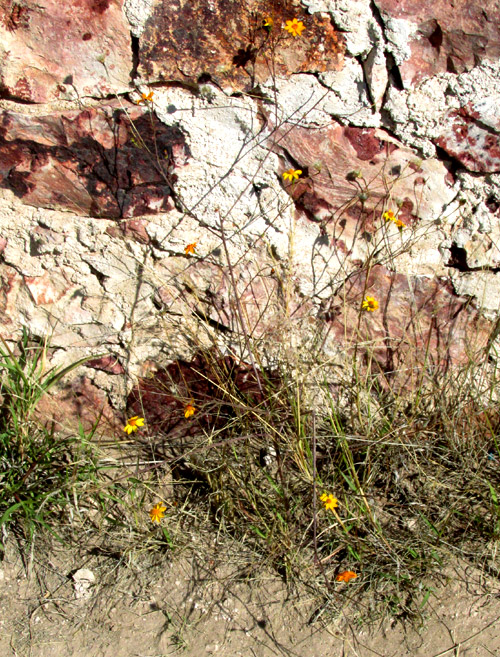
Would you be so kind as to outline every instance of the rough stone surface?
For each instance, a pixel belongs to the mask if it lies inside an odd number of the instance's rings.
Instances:
[[[435,144],[442,148],[450,155],[460,161],[468,170],[476,172],[500,172],[500,121],[497,117],[500,110],[500,96],[481,99],[474,103],[469,103],[458,110],[452,110],[446,118],[451,118],[452,122],[450,127],[438,137]]]
[[[130,30],[122,10],[122,0],[76,0],[66,3],[55,0],[44,0],[43,4],[28,0],[0,0],[0,97],[27,102],[46,102],[90,96],[104,97],[127,89],[133,67]]]
[[[144,81],[180,81],[187,84],[196,84],[210,79],[225,89],[252,91],[259,83],[271,77],[280,77],[299,72],[338,70],[342,68],[344,46],[341,34],[334,29],[328,17],[320,14],[307,15],[299,3],[288,4],[281,0],[241,2],[237,0],[197,0],[193,2],[154,0],[150,16],[146,23],[140,42],[138,70]],[[302,20],[307,29],[300,36],[294,37],[283,29],[286,21],[295,18]],[[262,26],[263,18],[270,16],[275,24],[270,31]],[[274,59],[272,68],[270,64],[271,54]]]
[[[486,61],[469,72],[458,75],[444,73],[425,80],[413,88],[403,91],[390,86],[384,108],[390,116],[392,129],[408,144],[419,149],[427,157],[436,156],[436,145],[440,146],[472,171],[497,171],[496,150],[500,132],[497,117],[500,102],[496,90],[500,82],[500,65],[498,61],[491,63]]]
[[[62,208],[96,217],[109,217],[120,218],[168,210],[173,207],[172,190],[175,180],[174,167],[185,164],[189,154],[182,131],[175,127],[166,127],[157,122],[152,124],[149,114],[137,106],[115,102],[98,108],[79,111],[55,113],[35,118],[7,111],[0,114],[0,185],[11,190],[26,203],[40,207]],[[35,236],[35,242],[43,241],[42,236]]]
[[[358,341],[370,345],[370,352],[373,356],[372,369],[386,373],[387,381],[399,378],[398,384],[409,388],[417,379],[423,366],[442,369],[461,362],[467,363],[472,353],[479,354],[486,345],[492,327],[481,318],[476,309],[469,304],[467,296],[458,297],[449,281],[433,277],[409,277],[389,270],[382,266],[374,266],[367,276],[363,273],[351,277],[327,305],[326,316],[332,323],[332,329],[336,338],[340,340],[345,339],[345,326],[352,327],[347,336],[347,343],[352,346]],[[379,302],[380,313],[365,314],[359,327],[356,319],[365,294],[373,295]]]
[[[15,341],[24,325],[36,336],[49,336],[54,366],[93,356],[49,403],[61,428],[81,412],[89,428],[103,408],[107,431],[122,431],[127,399],[139,376],[147,381],[176,362],[192,363],[195,354],[218,351],[248,361],[241,333],[249,333],[271,362],[309,352],[321,341],[324,357],[341,365],[358,329],[373,348],[373,367],[385,377],[394,368],[412,375],[426,360],[444,369],[483,349],[499,313],[500,206],[498,2],[375,0],[305,0],[303,5],[219,0],[184,3],[163,0],[87,1],[68,7],[0,2],[3,19],[0,154],[0,329],[3,337]],[[296,39],[283,30],[284,20],[302,19],[307,29]],[[380,300],[379,312],[358,316],[366,292]],[[384,210],[393,210],[404,227],[383,219]],[[290,169],[302,171],[297,180],[287,182],[282,175]],[[181,414],[183,401],[172,394],[172,409]],[[261,26],[265,15],[275,19],[272,31]],[[41,31],[56,36],[39,44]],[[139,88],[128,88],[131,74]],[[62,35],[62,19],[71,21]]]
[[[395,47],[390,48],[395,56],[405,86],[413,85],[423,79],[445,71],[453,73],[462,73],[471,69],[485,59],[497,60],[500,55],[500,3],[496,0],[485,2],[477,0],[374,0],[390,33],[386,35]],[[407,43],[408,51],[402,56],[398,56],[398,39]]]

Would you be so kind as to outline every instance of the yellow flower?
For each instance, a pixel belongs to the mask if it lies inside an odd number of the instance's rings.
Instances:
[[[383,217],[386,221],[390,221],[394,223],[398,228],[402,229],[405,225],[401,220],[397,218],[391,210],[389,210],[383,213]]]
[[[296,17],[295,19],[286,21],[286,25],[284,29],[295,37],[300,36],[302,31],[305,30],[305,26],[302,21],[298,21]]]
[[[195,243],[188,244],[185,248],[185,254],[187,255],[191,253],[191,254],[195,254],[195,250],[197,245],[197,242],[193,242]]]
[[[143,93],[141,93],[141,99],[137,100],[135,104],[146,104],[153,101],[153,95],[154,95],[153,91],[150,91],[147,95]]]
[[[138,427],[142,427],[144,424],[144,418],[137,416],[133,416],[127,420],[126,426],[122,428],[129,436],[132,432],[136,432],[138,429]]]
[[[347,583],[352,579],[354,579],[358,577],[358,576],[355,572],[351,571],[343,571],[345,572],[339,573],[336,577],[336,581],[339,581],[337,582],[343,581]]]
[[[300,175],[302,174],[302,170],[296,170],[292,168],[291,168],[287,171],[285,171],[282,175],[284,179],[284,180],[288,180],[292,182],[299,179]]]
[[[365,299],[362,304],[362,309],[368,311],[368,312],[372,312],[378,309],[379,305],[378,301],[373,297],[369,296],[366,296]]]
[[[272,17],[269,16],[264,18],[262,22],[262,27],[267,28],[269,32],[272,29],[274,25],[274,21]]]
[[[186,419],[190,417],[195,414],[196,409],[193,404],[193,399],[189,404],[187,404],[184,410],[184,415]]]
[[[164,517],[164,513],[166,509],[167,508],[160,503],[157,503],[149,512],[151,519],[152,522],[155,522],[160,523],[160,520]]]
[[[338,507],[338,500],[330,493],[324,493],[320,496],[320,500],[322,501],[324,505],[326,510],[333,510]]]

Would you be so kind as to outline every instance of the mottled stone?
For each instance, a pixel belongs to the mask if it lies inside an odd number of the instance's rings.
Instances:
[[[42,276],[36,277],[24,277],[24,282],[36,306],[43,305],[49,305],[54,303],[58,300],[70,289],[71,285],[64,274],[63,270],[59,269],[54,272],[45,272]]]
[[[122,11],[122,0],[73,0],[69,2],[46,0],[41,4],[31,0],[0,0],[0,97],[37,103],[86,96],[104,97],[127,90],[133,67],[130,28]]]
[[[486,346],[493,324],[483,317],[476,307],[470,303],[470,298],[457,296],[450,281],[434,277],[409,276],[397,273],[377,265],[367,273],[362,271],[351,276],[326,306],[323,316],[326,321],[330,321],[335,338],[349,346],[362,342],[369,345],[368,349],[373,359],[372,368],[388,380],[397,378],[399,384],[409,389],[417,382],[423,367],[432,372],[442,371],[453,365],[465,364]],[[375,312],[364,312],[358,326],[359,313],[365,294],[374,297],[380,304]]]
[[[460,73],[470,70],[484,59],[495,60],[500,56],[500,3],[496,0],[485,2],[481,0],[374,0],[386,25],[386,35],[389,40],[389,49],[393,51],[405,86],[413,85],[424,78],[446,71]],[[401,55],[401,46],[406,46],[410,51]]]
[[[123,365],[119,362],[118,358],[112,355],[102,357],[98,358],[87,361],[86,366],[88,367],[106,372],[110,374],[119,375],[125,372]]]
[[[500,120],[497,113],[500,109],[500,96],[493,98],[483,99],[474,103],[469,103],[460,109],[449,112],[447,119],[448,126],[436,141],[437,145],[444,149],[447,153],[461,162],[469,171],[485,173],[490,172],[500,172]]]
[[[285,183],[285,187],[308,217],[318,221],[342,223],[342,243],[350,243],[355,233],[360,231],[360,220],[363,225],[363,231],[374,232],[374,219],[381,217],[389,186],[392,199],[397,199],[401,208],[400,218],[408,225],[413,225],[421,218],[438,217],[453,194],[446,181],[447,170],[442,164],[435,161],[421,162],[411,149],[406,148],[381,129],[346,127],[333,124],[328,127],[313,131],[308,129],[286,127],[278,131],[279,137],[276,141],[285,152],[282,170],[287,170],[292,163],[303,171],[302,177],[293,184]]]
[[[52,426],[55,430],[64,432],[78,430],[80,421],[85,431],[90,431],[99,419],[99,430],[107,434],[121,435],[123,425],[117,412],[112,409],[105,393],[95,385],[85,376],[80,376],[72,381],[64,380],[63,390],[42,396],[37,406],[36,413],[40,420]]]
[[[151,118],[142,108],[126,103],[113,102],[95,109],[58,113],[36,117],[5,111],[0,115],[0,185],[11,190],[26,203],[34,206],[69,210],[94,217],[123,218],[150,213],[164,212],[173,208],[172,187],[175,181],[174,170],[180,159],[181,166],[186,162],[189,152],[182,130],[175,126],[166,126]]]
[[[166,80],[195,84],[212,80],[222,87],[237,90],[251,90],[258,84],[276,76],[284,76],[298,72],[323,72],[342,68],[344,47],[342,36],[334,29],[327,15],[316,14],[309,17],[298,3],[290,5],[282,0],[252,0],[244,4],[237,0],[195,0],[189,3],[178,0],[155,0],[140,40],[138,73],[147,81]],[[283,29],[286,21],[295,18],[303,21],[306,29],[301,36],[294,37]],[[270,31],[263,26],[264,17],[271,17],[275,23]]]

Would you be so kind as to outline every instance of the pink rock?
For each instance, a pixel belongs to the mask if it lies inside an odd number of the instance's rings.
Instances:
[[[60,269],[54,272],[45,272],[42,276],[32,277],[25,276],[24,281],[36,305],[49,305],[60,299],[68,290],[72,285],[66,278]]]
[[[289,155],[304,172],[304,176],[292,185],[285,183],[285,187],[309,218],[326,223],[327,228],[336,226],[340,241],[336,241],[336,247],[348,251],[356,236],[363,232],[373,232],[374,218],[381,216],[387,194],[387,184],[391,184],[391,196],[400,200],[404,206],[405,223],[417,222],[415,196],[415,187],[422,178],[422,172],[416,164],[416,153],[401,145],[382,129],[346,127],[333,123],[328,127],[315,130],[285,127],[278,129],[275,144],[279,144],[278,152],[284,151],[283,171],[290,167]],[[443,165],[441,170],[433,171],[433,181],[442,176],[442,185],[447,171]],[[429,216],[430,210],[425,201],[419,207],[420,216]],[[364,180],[369,182],[369,192],[364,195]]]
[[[285,76],[295,72],[340,70],[343,66],[344,41],[340,33],[334,29],[329,18],[320,14],[307,15],[298,1],[290,4],[282,0],[274,0],[264,3],[254,0],[243,3],[236,3],[225,0],[194,0],[190,2],[154,0],[151,14],[140,40],[139,71],[144,80],[177,80],[194,83],[211,80],[224,87],[230,86],[237,90],[250,90],[273,75]],[[306,28],[302,35],[294,37],[283,29],[286,21],[295,18],[302,21]],[[275,23],[270,31],[262,26],[265,17],[271,17]],[[271,68],[270,61],[272,52],[274,61]]]
[[[2,56],[0,62],[1,95],[12,99],[33,102],[47,102],[70,97],[94,96],[101,97],[122,92],[127,89],[133,67],[130,28],[122,10],[122,0],[73,0],[69,2],[46,0],[41,4],[31,0],[0,0],[0,42],[2,46]]]
[[[130,103],[114,101],[93,109],[58,113],[45,116],[32,116],[8,112],[0,113],[0,184],[10,189],[27,204],[42,207],[68,210],[93,217],[124,218],[150,213],[166,212],[174,207],[170,194],[176,178],[173,172],[179,156],[183,166],[189,154],[183,132],[175,126],[166,126],[158,122],[152,128],[151,117],[142,108]],[[157,160],[156,152],[169,154],[167,171],[167,159]]]
[[[83,376],[68,383],[62,391],[48,395],[43,396],[37,406],[36,415],[41,421],[50,424],[55,423],[54,428],[58,431],[78,431],[79,422],[81,421],[85,431],[89,431],[100,416],[99,429],[105,433],[114,433],[121,436],[123,425],[120,418],[111,407],[106,394],[95,386],[88,378]]]
[[[123,374],[125,371],[124,367],[121,364],[116,357],[112,355],[108,355],[100,358],[93,359],[87,362],[85,366],[95,369],[104,371],[111,374]]]
[[[452,110],[448,116],[452,119],[451,127],[447,130],[436,140],[436,144],[442,148],[450,155],[458,160],[469,170],[474,172],[489,173],[500,171],[500,134],[489,127],[487,121],[481,112],[482,105],[477,103],[468,105],[458,110]]]
[[[106,229],[106,233],[115,238],[119,236],[125,237],[127,239],[131,239],[143,244],[147,244],[151,241],[146,229],[149,222],[142,219],[136,219],[132,220],[124,221],[115,226],[110,226]]]
[[[355,342],[369,344],[373,361],[371,367],[377,371],[398,379],[399,385],[406,385],[407,389],[417,381],[421,368],[446,370],[450,365],[465,364],[472,355],[472,346],[479,354],[487,344],[493,324],[482,316],[467,298],[457,297],[450,282],[439,278],[415,277],[390,271],[383,266],[377,265],[372,268],[367,277],[365,271],[350,277],[336,296],[329,301],[328,311],[323,317],[332,323],[332,331],[339,341],[354,346]],[[362,312],[361,322],[358,326],[358,318],[364,295],[373,296],[380,304],[375,312]]]
[[[484,59],[495,60],[500,57],[500,6],[498,2],[486,2],[482,0],[374,0],[385,21],[390,18],[406,20],[411,28],[416,28],[409,41],[411,57],[398,66],[405,86],[409,86],[424,78],[445,71],[459,73],[470,70]]]

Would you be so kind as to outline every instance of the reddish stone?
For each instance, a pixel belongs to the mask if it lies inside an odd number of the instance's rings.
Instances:
[[[370,345],[370,358],[373,358],[372,366],[385,377],[398,379],[399,385],[410,386],[417,382],[424,366],[427,371],[444,371],[452,365],[465,364],[485,347],[492,330],[492,323],[481,316],[468,299],[456,296],[448,280],[399,274],[378,265],[372,268],[367,276],[365,270],[348,278],[345,285],[331,301],[328,309],[333,331],[338,340],[351,346],[362,343]],[[379,307],[375,312],[360,311],[362,302],[365,295],[373,296],[379,303]],[[362,320],[358,325],[359,312]]]
[[[12,324],[16,306],[16,299],[22,280],[21,276],[13,269],[6,265],[0,265],[0,322],[2,327]]]
[[[354,148],[357,156],[361,160],[371,160],[377,155],[381,153],[383,149],[383,142],[375,137],[375,129],[371,128],[359,128],[349,126],[345,128],[344,133],[347,138]]]
[[[147,244],[151,241],[146,229],[149,222],[141,219],[123,221],[114,226],[110,226],[106,229],[106,233],[112,237],[116,238],[116,237],[121,236],[138,242],[143,244]]]
[[[227,393],[239,395],[253,405],[263,402],[262,390],[268,390],[277,380],[277,375],[269,370],[261,378],[260,387],[251,364],[239,361],[230,356],[222,356],[214,352],[197,353],[192,361],[177,360],[164,369],[154,372],[152,378],[140,379],[129,395],[127,406],[130,415],[144,415],[150,432],[168,434],[174,446],[174,441],[199,432],[201,425],[207,432],[227,425],[227,419],[234,414],[234,404],[228,400]],[[186,420],[184,414],[185,406],[191,402],[196,409],[194,415]]]
[[[421,79],[446,71],[460,73],[470,70],[484,59],[497,60],[500,56],[500,5],[498,1],[488,2],[481,0],[374,0],[384,19],[389,18],[404,19],[418,28],[410,38],[411,57],[398,66],[405,86],[417,83]]]
[[[59,269],[53,272],[46,272],[41,276],[32,277],[24,276],[24,282],[36,306],[43,305],[49,305],[59,300],[68,290],[72,285],[67,279],[62,270]]]
[[[171,196],[175,177],[171,172],[179,158],[183,165],[190,154],[183,133],[176,126],[166,126],[156,121],[153,128],[150,116],[141,108],[133,104],[112,102],[95,109],[67,112],[35,117],[8,112],[0,113],[0,185],[9,188],[26,203],[34,206],[68,210],[93,217],[121,218],[168,211],[174,206]],[[167,171],[167,159],[157,161],[156,152],[169,154]]]
[[[349,253],[354,240],[359,238],[361,228],[364,233],[373,232],[376,218],[381,216],[389,185],[392,197],[403,201],[401,219],[409,225],[417,220],[412,200],[415,196],[415,186],[425,178],[425,164],[411,166],[415,158],[414,152],[398,144],[389,134],[382,130],[352,128],[333,124],[329,127],[313,130],[295,127],[291,130],[288,123],[273,136],[273,148],[283,156],[282,172],[295,163],[307,174],[293,184],[284,183],[286,189],[309,218],[330,224],[337,247]],[[429,208],[422,205],[418,209],[421,216],[425,216]],[[443,165],[442,170],[443,182],[447,171]],[[434,179],[440,174],[433,170]]]
[[[449,155],[457,159],[470,171],[484,173],[500,172],[500,133],[494,132],[492,127],[488,125],[488,115],[484,116],[478,109],[479,105],[470,104],[457,110],[450,111],[448,117],[452,119],[451,127],[447,130],[436,140],[436,144],[446,151]]]
[[[47,102],[69,97],[95,96],[104,97],[127,89],[133,67],[130,28],[122,9],[123,0],[73,0],[69,2],[46,0],[41,4],[31,0],[0,0],[0,42],[2,46],[2,57],[0,61],[0,95],[5,98],[33,102]]]
[[[239,0],[194,0],[190,2],[154,0],[152,12],[140,40],[139,71],[144,80],[180,80],[184,82],[196,83],[211,79],[223,87],[230,86],[237,90],[249,90],[273,76],[285,76],[295,72],[340,70],[343,65],[344,42],[342,37],[333,27],[329,18],[320,14],[307,15],[299,3],[290,4],[282,0],[250,0],[242,4]],[[283,29],[286,20],[301,19],[306,28],[300,37],[294,37]],[[263,18],[270,16],[275,23],[270,32],[262,26]]]
[[[104,371],[111,374],[121,375],[125,372],[124,368],[115,356],[111,355],[110,355],[90,360],[85,364],[88,367],[99,370]]]
[[[87,377],[83,376],[67,384],[63,390],[43,396],[37,405],[36,414],[41,421],[50,425],[57,431],[78,431],[80,421],[85,431],[90,431],[100,417],[99,431],[105,434],[115,433],[119,435],[123,434],[123,424],[110,405],[106,394],[92,383]]]

